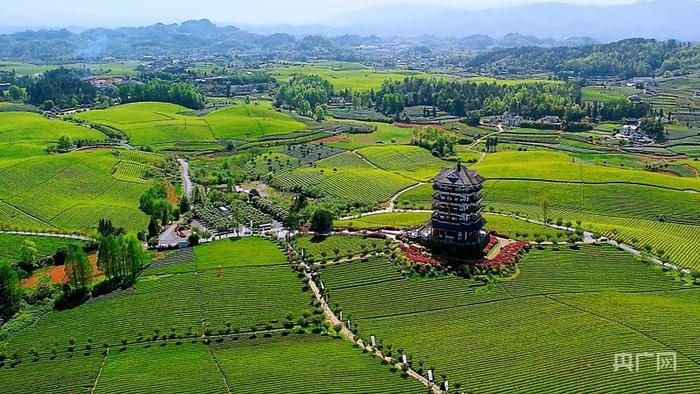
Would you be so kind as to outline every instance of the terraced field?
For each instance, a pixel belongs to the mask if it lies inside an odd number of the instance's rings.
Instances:
[[[357,152],[377,167],[421,181],[425,181],[435,176],[444,167],[451,167],[453,164],[438,159],[425,149],[414,146],[375,146],[359,149]]]
[[[74,152],[69,154],[39,156],[24,161],[19,165],[0,169],[0,177],[5,182],[0,192],[0,199],[4,203],[3,214],[0,218],[0,227],[11,228],[17,226],[44,229],[83,230],[96,227],[99,218],[112,219],[115,225],[130,230],[143,230],[147,224],[147,217],[138,208],[138,198],[148,185],[140,183],[118,181],[112,175],[113,168],[118,162],[111,152],[104,150]]]
[[[376,204],[387,201],[395,194],[417,182],[400,175],[378,169],[366,169],[359,171],[354,168],[321,169],[301,168],[289,173],[280,174],[272,183],[286,189],[292,189],[298,187],[317,190],[324,194],[341,200],[361,202],[371,204]]]
[[[264,101],[257,104],[248,105],[240,103],[231,107],[209,113],[204,118],[217,139],[227,139],[248,140],[274,134],[281,134],[306,130],[307,126],[288,115],[274,110],[269,101]]]
[[[650,266],[642,264],[625,252],[606,246],[587,246],[577,250],[533,250],[520,262],[520,274],[513,280],[499,283],[490,291],[477,291],[480,285],[463,279],[450,277],[417,281],[404,279],[390,263],[380,260],[333,266],[320,271],[331,301],[349,315],[363,339],[373,335],[395,349],[402,348],[412,357],[414,368],[434,369],[436,375],[445,374],[452,385],[460,383],[463,390],[478,392],[500,392],[514,390],[529,392],[558,392],[569,390],[621,392],[626,390],[656,392],[673,387],[673,391],[692,391],[691,376],[700,373],[696,350],[689,345],[697,334],[693,327],[697,325],[697,289],[684,289],[672,277]],[[678,372],[657,372],[654,363],[643,365],[638,373],[615,372],[612,367],[615,353],[660,352],[678,351]],[[556,349],[556,358],[545,355]],[[679,319],[668,318],[675,314],[683,316]],[[498,373],[493,373],[493,365],[498,365]]]
[[[212,350],[227,380],[237,393],[283,392],[288,393],[415,393],[425,392],[425,388],[415,380],[402,378],[396,373],[391,373],[388,367],[380,365],[379,361],[355,349],[346,341],[325,336],[303,335],[292,334],[287,337],[275,337],[267,339],[262,339],[231,341],[213,345]],[[319,362],[319,357],[323,357],[323,362]]]

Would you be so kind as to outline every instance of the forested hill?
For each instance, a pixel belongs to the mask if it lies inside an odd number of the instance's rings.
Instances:
[[[176,24],[158,24],[142,27],[125,27],[114,29],[97,28],[88,30],[78,34],[65,30],[57,30],[27,31],[4,35],[0,35],[0,58],[34,61],[49,61],[100,58],[104,57],[135,58],[146,55],[159,56],[176,54],[181,55],[208,53],[213,54],[234,51],[266,50],[284,48],[294,49],[303,45],[308,54],[313,55],[317,52],[332,54],[337,46],[333,41],[315,37],[298,39],[286,34],[259,35],[244,31],[232,26],[219,27],[208,20],[194,20]]]
[[[501,49],[481,53],[467,61],[465,65],[472,69],[497,73],[525,74],[536,72],[545,72],[552,73],[560,77],[573,76],[591,77],[598,76],[613,76],[623,78],[661,75],[667,72],[680,73],[700,69],[700,44],[692,45],[671,40],[667,41],[660,41],[645,39],[629,39],[608,44],[573,47],[542,48],[538,47],[525,47]]]

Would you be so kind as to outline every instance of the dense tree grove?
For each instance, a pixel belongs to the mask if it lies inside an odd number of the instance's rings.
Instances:
[[[664,126],[660,119],[650,117],[641,119],[640,123],[640,127],[643,132],[648,136],[658,142],[664,142],[666,139]]]
[[[134,234],[118,236],[110,235],[101,239],[99,247],[97,264],[101,271],[110,279],[126,280],[132,283],[145,264],[146,258],[142,248],[141,243]]]
[[[119,86],[117,94],[122,103],[149,101],[155,101],[175,103],[193,109],[200,109],[204,108],[206,102],[206,98],[204,94],[196,89],[193,85],[186,83],[166,81],[158,79],[154,79],[144,84],[131,84],[127,85],[123,84]]]
[[[295,109],[301,116],[314,116],[318,118],[319,114],[322,114],[330,96],[333,96],[333,87],[329,82],[316,75],[304,75],[302,76],[295,76],[286,84],[280,87],[276,95],[275,106],[278,107],[286,106]]]
[[[166,224],[170,219],[174,211],[174,204],[167,199],[167,185],[160,183],[150,187],[140,196],[139,205],[142,211],[158,220],[163,224]]]
[[[400,81],[385,81],[379,91],[374,94],[374,100],[377,110],[387,115],[395,114],[402,111],[405,106],[433,106],[443,111],[459,116],[465,116],[468,112],[472,116],[497,115],[509,110],[529,118],[537,118],[547,115],[563,115],[567,109],[580,100],[580,89],[572,84],[533,83],[512,85],[449,81],[434,79],[427,79],[410,77]]]
[[[93,273],[93,267],[82,247],[76,244],[74,244],[69,247],[65,265],[65,274],[70,285],[76,290],[87,291],[90,285]]]
[[[551,72],[561,78],[576,76],[581,77],[608,76],[626,79],[637,76],[652,76],[679,70],[683,67],[695,68],[700,61],[700,47],[687,45],[673,40],[661,41],[646,39],[629,39],[607,44],[576,47],[557,47],[553,48],[531,47],[510,48],[480,53],[465,64],[473,69],[512,73]]]
[[[441,157],[447,157],[453,154],[453,147],[456,142],[456,138],[452,136],[448,133],[435,128],[425,128],[414,132],[414,136],[412,140],[412,144],[422,147],[430,151],[434,156]]]
[[[97,96],[97,91],[89,82],[80,78],[84,75],[73,69],[61,68],[45,72],[43,77],[35,80],[27,86],[28,99],[29,103],[49,109],[54,107],[65,108],[94,103]]]

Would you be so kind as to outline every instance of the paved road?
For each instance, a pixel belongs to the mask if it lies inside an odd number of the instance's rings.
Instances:
[[[82,235],[70,234],[53,233],[41,232],[19,231],[0,230],[0,234],[18,235],[37,236],[49,237],[71,239],[77,240],[92,241],[96,241],[96,239]]]
[[[192,190],[192,183],[189,174],[189,165],[187,161],[183,159],[177,159],[181,167],[183,186],[184,192],[188,199],[191,198]]]

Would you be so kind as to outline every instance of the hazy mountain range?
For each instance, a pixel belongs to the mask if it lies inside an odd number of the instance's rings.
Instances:
[[[700,0],[645,0],[628,5],[586,6],[558,3],[541,3],[519,6],[474,10],[415,4],[399,4],[378,6],[339,15],[329,19],[323,24],[309,25],[243,26],[248,31],[263,33],[282,32],[296,35],[309,34],[322,34],[329,35],[352,34],[388,36],[409,36],[431,35],[461,37],[479,34],[499,37],[510,33],[562,40],[571,37],[591,37],[599,41],[608,42],[633,37],[700,41]]]

